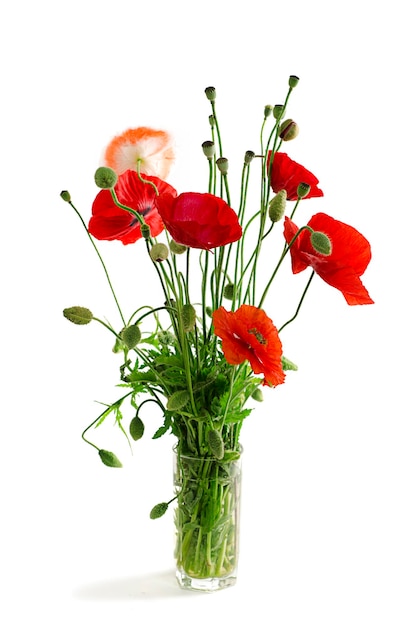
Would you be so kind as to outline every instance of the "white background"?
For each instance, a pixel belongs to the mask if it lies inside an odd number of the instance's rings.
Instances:
[[[0,610],[5,624],[140,624],[145,620],[204,625],[255,619],[283,626],[369,626],[414,626],[415,616],[413,329],[411,306],[413,294],[414,162],[413,34],[408,1],[350,1],[346,3],[259,0],[242,3],[212,0],[205,4],[186,1],[53,2],[10,2],[1,15],[1,280],[2,299],[1,502]],[[320,210],[357,227],[372,243],[373,259],[363,279],[376,305],[349,308],[340,294],[317,278],[299,318],[281,337],[287,354],[301,369],[287,377],[287,384],[269,392],[245,424],[242,439],[245,447],[242,538],[239,581],[235,588],[208,596],[179,591],[173,576],[173,529],[170,515],[152,523],[147,515],[154,503],[168,498],[171,488],[171,439],[151,441],[161,416],[149,416],[149,429],[133,455],[110,421],[94,433],[96,440],[123,458],[123,470],[106,469],[79,434],[97,415],[95,400],[115,400],[118,362],[111,352],[111,339],[99,325],[77,328],[62,318],[62,308],[76,304],[90,307],[96,315],[114,320],[116,314],[99,264],[75,214],[58,196],[66,188],[87,221],[95,191],[93,175],[107,141],[130,126],[149,125],[175,134],[178,158],[169,180],[179,191],[204,190],[207,176],[199,146],[209,135],[204,87],[215,85],[223,139],[237,190],[240,159],[246,149],[256,149],[264,104],[282,102],[290,73],[301,77],[289,110],[302,129],[298,138],[287,147],[291,156],[318,175],[325,197],[304,202],[304,221]],[[160,296],[153,280],[142,267],[142,248],[104,242],[101,247],[126,310]],[[266,309],[275,320],[289,296],[276,288]],[[289,284],[300,290],[304,277],[293,277]]]

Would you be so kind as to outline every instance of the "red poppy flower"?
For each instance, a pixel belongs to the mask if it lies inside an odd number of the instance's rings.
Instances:
[[[235,212],[225,201],[218,197],[207,193],[185,192],[174,198],[171,194],[160,194],[156,201],[156,205],[160,215],[169,233],[176,242],[190,247],[208,250],[236,241],[242,236],[242,230]]]
[[[116,206],[113,200],[110,190],[104,189],[97,194],[92,206],[92,216],[89,222],[88,231],[98,240],[119,240],[126,244],[133,243],[142,237],[139,221],[134,215]],[[129,170],[120,175],[114,189],[120,203],[133,209],[142,215],[150,228],[150,233],[153,238],[162,232],[164,225],[155,205],[156,193],[153,186],[140,180],[136,172]],[[142,179],[152,181],[160,192],[172,197],[176,195],[176,190],[169,184],[156,177],[142,175]]]
[[[145,127],[140,127],[133,129],[129,129],[120,135],[113,138],[106,150],[104,158],[105,164],[115,170],[119,175],[128,169],[137,171],[137,162],[140,161],[140,173],[156,176],[160,178],[165,179],[169,173],[171,165],[174,159],[174,154],[171,137],[166,131],[156,130]]]
[[[222,347],[226,360],[233,365],[237,365],[249,360],[252,369],[255,374],[264,373],[264,385],[275,386],[284,382],[285,376],[282,366],[282,347],[277,330],[272,321],[263,310],[253,306],[244,304],[234,312],[227,312],[223,306],[213,312],[213,319],[214,333],[222,339]]]
[[[335,219],[323,213],[318,213],[311,218],[308,224],[313,230],[326,234],[331,243],[331,252],[328,256],[321,254],[314,249],[311,243],[311,233],[307,230],[302,231],[294,242],[290,249],[293,274],[299,273],[310,266],[325,282],[341,291],[349,305],[368,304],[374,303],[361,281],[360,277],[366,269],[371,258],[371,250],[369,242],[354,228]],[[284,231],[285,240],[289,243],[299,229],[287,216],[285,220]]]
[[[323,191],[317,187],[319,180],[309,171],[304,167],[294,161],[285,153],[275,152],[273,158],[270,175],[270,183],[275,194],[284,189],[287,191],[287,200],[298,200],[297,190],[300,183],[305,183],[311,186],[309,193],[305,198],[318,197],[323,196]],[[268,166],[271,158],[271,152],[268,153]]]

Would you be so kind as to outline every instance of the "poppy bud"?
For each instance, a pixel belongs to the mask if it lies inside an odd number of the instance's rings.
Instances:
[[[212,308],[210,306],[206,306],[206,314],[209,316],[207,317],[212,317]]]
[[[295,88],[297,85],[299,81],[299,79],[297,76],[293,75],[292,74],[289,78],[289,87],[291,88]]]
[[[168,503],[164,502],[158,504],[153,507],[150,513],[150,518],[154,520],[155,519],[162,517],[166,512],[168,508]]]
[[[264,118],[268,118],[271,114],[273,110],[273,106],[268,104],[264,108]]]
[[[215,127],[215,116],[212,114],[210,114],[208,120],[209,118],[209,122],[212,129]]]
[[[212,159],[214,157],[215,153],[215,145],[213,141],[208,141],[202,142],[202,149],[204,154],[208,159]]]
[[[258,402],[262,402],[263,400],[263,394],[261,389],[257,388],[256,388],[254,392],[252,394],[252,398]]]
[[[250,164],[254,158],[255,157],[255,153],[252,151],[248,150],[245,154],[244,161],[245,164]]]
[[[131,420],[129,428],[130,434],[134,441],[136,441],[142,438],[144,431],[144,424],[140,417],[137,415]]]
[[[84,325],[90,323],[93,318],[92,312],[88,308],[77,306],[64,309],[63,312],[64,317],[73,323],[79,325]]]
[[[175,338],[173,334],[169,331],[160,331],[157,336],[157,337],[159,341],[162,345],[173,345],[175,341]]]
[[[329,238],[325,233],[317,231],[313,231],[311,234],[311,243],[314,249],[319,253],[323,255],[327,256],[331,254],[332,248],[331,242]]]
[[[273,108],[273,115],[275,119],[280,119],[282,115],[284,110],[284,106],[282,105],[275,105]]]
[[[69,192],[65,190],[60,193],[61,198],[66,202],[70,202],[71,201],[71,197]]]
[[[95,182],[98,187],[102,189],[109,189],[114,187],[117,181],[118,177],[116,173],[112,168],[106,167],[99,167],[96,171],[94,177]]]
[[[185,252],[188,248],[188,247],[182,244],[180,244],[173,240],[170,240],[169,245],[170,251],[175,254],[181,254]]]
[[[161,262],[167,259],[169,255],[169,250],[167,246],[163,243],[156,243],[158,244],[154,244],[150,250],[150,255],[153,261],[156,262]]]
[[[101,459],[102,462],[109,467],[120,468],[122,467],[122,463],[119,460],[114,453],[111,452],[106,450],[100,449],[99,451],[99,455]]]
[[[147,240],[150,238],[151,230],[150,232],[150,227],[148,224],[144,223],[140,225],[140,227],[141,233],[143,238]]]
[[[208,432],[207,437],[209,447],[211,451],[215,458],[219,460],[223,458],[224,454],[224,443],[220,432],[215,429],[213,429]]]
[[[185,332],[189,332],[194,329],[195,324],[196,320],[196,312],[194,308],[191,304],[184,304],[182,308],[182,318],[183,328]]]
[[[297,194],[299,198],[305,198],[309,193],[311,189],[311,187],[309,184],[305,183],[300,183],[298,186],[297,190]]]
[[[223,294],[225,299],[232,300],[233,300],[234,295],[235,291],[234,284],[230,283],[227,283],[229,284],[225,285]]]
[[[209,101],[214,101],[216,98],[216,90],[214,87],[210,86],[205,89],[205,94]]]
[[[133,324],[133,325],[125,327],[120,334],[121,338],[125,345],[129,349],[133,349],[140,342],[141,336],[141,331],[137,325]]]
[[[221,157],[217,159],[216,163],[219,170],[222,174],[227,174],[228,170],[228,159],[224,157]]]
[[[287,193],[285,189],[282,189],[272,198],[269,204],[269,217],[272,222],[276,222],[282,219],[285,212],[287,196]]]
[[[298,124],[291,119],[287,119],[281,124],[279,132],[279,137],[284,141],[289,141],[297,137],[299,133],[299,129]]]
[[[186,390],[180,390],[173,393],[169,398],[167,402],[166,408],[170,411],[176,411],[182,409],[186,405],[190,398],[189,392]]]

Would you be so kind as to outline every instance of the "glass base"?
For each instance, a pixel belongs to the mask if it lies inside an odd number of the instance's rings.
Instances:
[[[176,577],[180,587],[184,589],[196,591],[212,592],[234,586],[237,580],[236,573],[222,578],[211,577],[209,578],[195,578],[190,576],[184,572],[177,570],[176,573]]]

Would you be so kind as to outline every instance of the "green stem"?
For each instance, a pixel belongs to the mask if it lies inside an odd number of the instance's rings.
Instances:
[[[310,286],[312,280],[315,274],[314,270],[310,276],[305,288],[301,297],[295,313],[294,316],[284,323],[278,330],[279,334],[288,324],[295,320],[298,315],[302,305],[305,298],[305,296]]]

